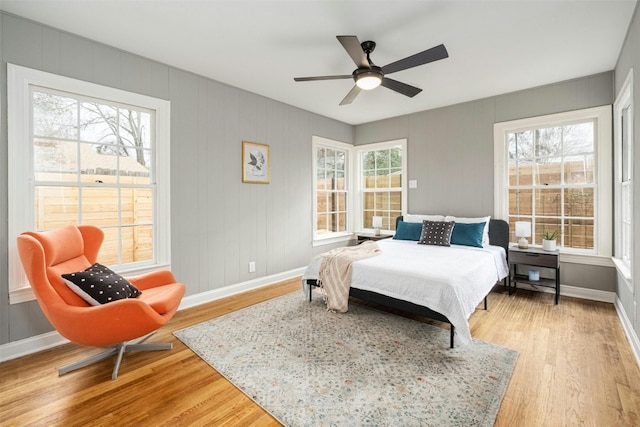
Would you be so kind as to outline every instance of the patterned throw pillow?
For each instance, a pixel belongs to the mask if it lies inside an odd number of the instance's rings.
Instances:
[[[421,235],[418,244],[433,245],[446,246],[450,246],[450,240],[453,227],[455,223],[452,221],[431,221],[425,220],[423,223]]]
[[[124,278],[101,264],[97,263],[83,271],[61,275],[69,288],[90,304],[95,306],[127,298],[136,298],[141,292]]]

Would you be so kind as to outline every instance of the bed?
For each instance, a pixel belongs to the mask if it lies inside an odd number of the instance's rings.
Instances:
[[[377,241],[382,253],[373,257],[357,261],[353,264],[350,296],[362,300],[450,324],[450,348],[454,347],[455,335],[463,345],[471,344],[471,339],[468,318],[482,300],[487,308],[486,297],[496,283],[506,280],[508,273],[507,257],[509,242],[509,226],[505,221],[490,219],[488,230],[488,245],[477,247],[454,245],[447,247],[419,245],[414,241],[387,239]],[[318,273],[322,257],[317,257],[308,266],[302,278],[303,290],[311,301],[313,287],[319,287]],[[399,216],[397,224],[404,218]]]

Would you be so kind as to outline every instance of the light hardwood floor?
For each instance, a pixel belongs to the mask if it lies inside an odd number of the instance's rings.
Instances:
[[[117,381],[110,381],[112,360],[106,360],[60,377],[56,368],[97,351],[69,344],[0,364],[0,426],[127,426],[171,426],[228,425],[278,426],[278,422],[222,377],[172,335],[174,331],[289,292],[300,292],[299,278],[179,312],[166,327],[162,328],[152,341],[174,342],[174,350],[125,354]],[[489,310],[478,308],[469,321],[473,337],[520,351],[517,365],[496,420],[496,426],[640,426],[640,372],[612,304],[562,297],[559,305],[554,305],[552,294],[520,290],[511,297],[501,286],[497,286],[489,296]]]

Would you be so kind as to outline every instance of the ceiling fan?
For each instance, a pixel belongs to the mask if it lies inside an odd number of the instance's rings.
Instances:
[[[344,105],[352,103],[361,90],[371,90],[381,85],[409,97],[413,97],[422,91],[422,89],[388,78],[386,75],[446,58],[448,57],[448,53],[443,43],[437,46],[381,67],[375,65],[370,59],[370,55],[376,47],[376,43],[372,41],[360,42],[356,36],[337,36],[338,40],[358,67],[349,75],[342,75],[307,77],[295,77],[294,81],[310,81],[354,78],[355,85],[339,104]]]

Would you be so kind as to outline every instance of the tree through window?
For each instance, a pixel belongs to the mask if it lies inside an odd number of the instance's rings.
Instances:
[[[557,230],[560,234],[558,242],[561,246],[585,249],[594,249],[594,225],[595,169],[594,121],[533,129],[507,134],[509,157],[509,222],[522,221],[532,222],[533,236],[533,244],[541,244],[543,230]]]
[[[73,224],[95,224],[105,232],[105,238],[99,256],[100,261],[124,274],[133,275],[150,269],[170,267],[169,142],[170,105],[168,101],[14,65],[8,63],[8,152],[12,161],[9,165],[9,240],[13,241],[25,230],[45,230]],[[10,303],[15,303],[34,299],[22,270],[16,248],[9,246]]]
[[[541,245],[544,230],[559,232],[558,245],[561,249],[564,259],[570,259],[574,262],[583,262],[580,256],[599,256],[606,263],[611,255],[612,229],[612,181],[611,106],[604,106],[498,123],[494,124],[495,194],[494,201],[496,218],[508,220],[511,232],[510,242],[518,241],[514,233],[516,221],[527,221],[532,223],[532,235],[530,240],[533,245]],[[573,258],[566,258],[570,253]]]
[[[129,106],[124,106],[34,87],[33,92],[33,150],[35,229],[43,230],[74,224],[90,223],[101,227],[105,233],[105,242],[100,256],[102,262],[112,265],[153,260],[153,189],[151,185],[152,160],[151,127],[154,113]]]

